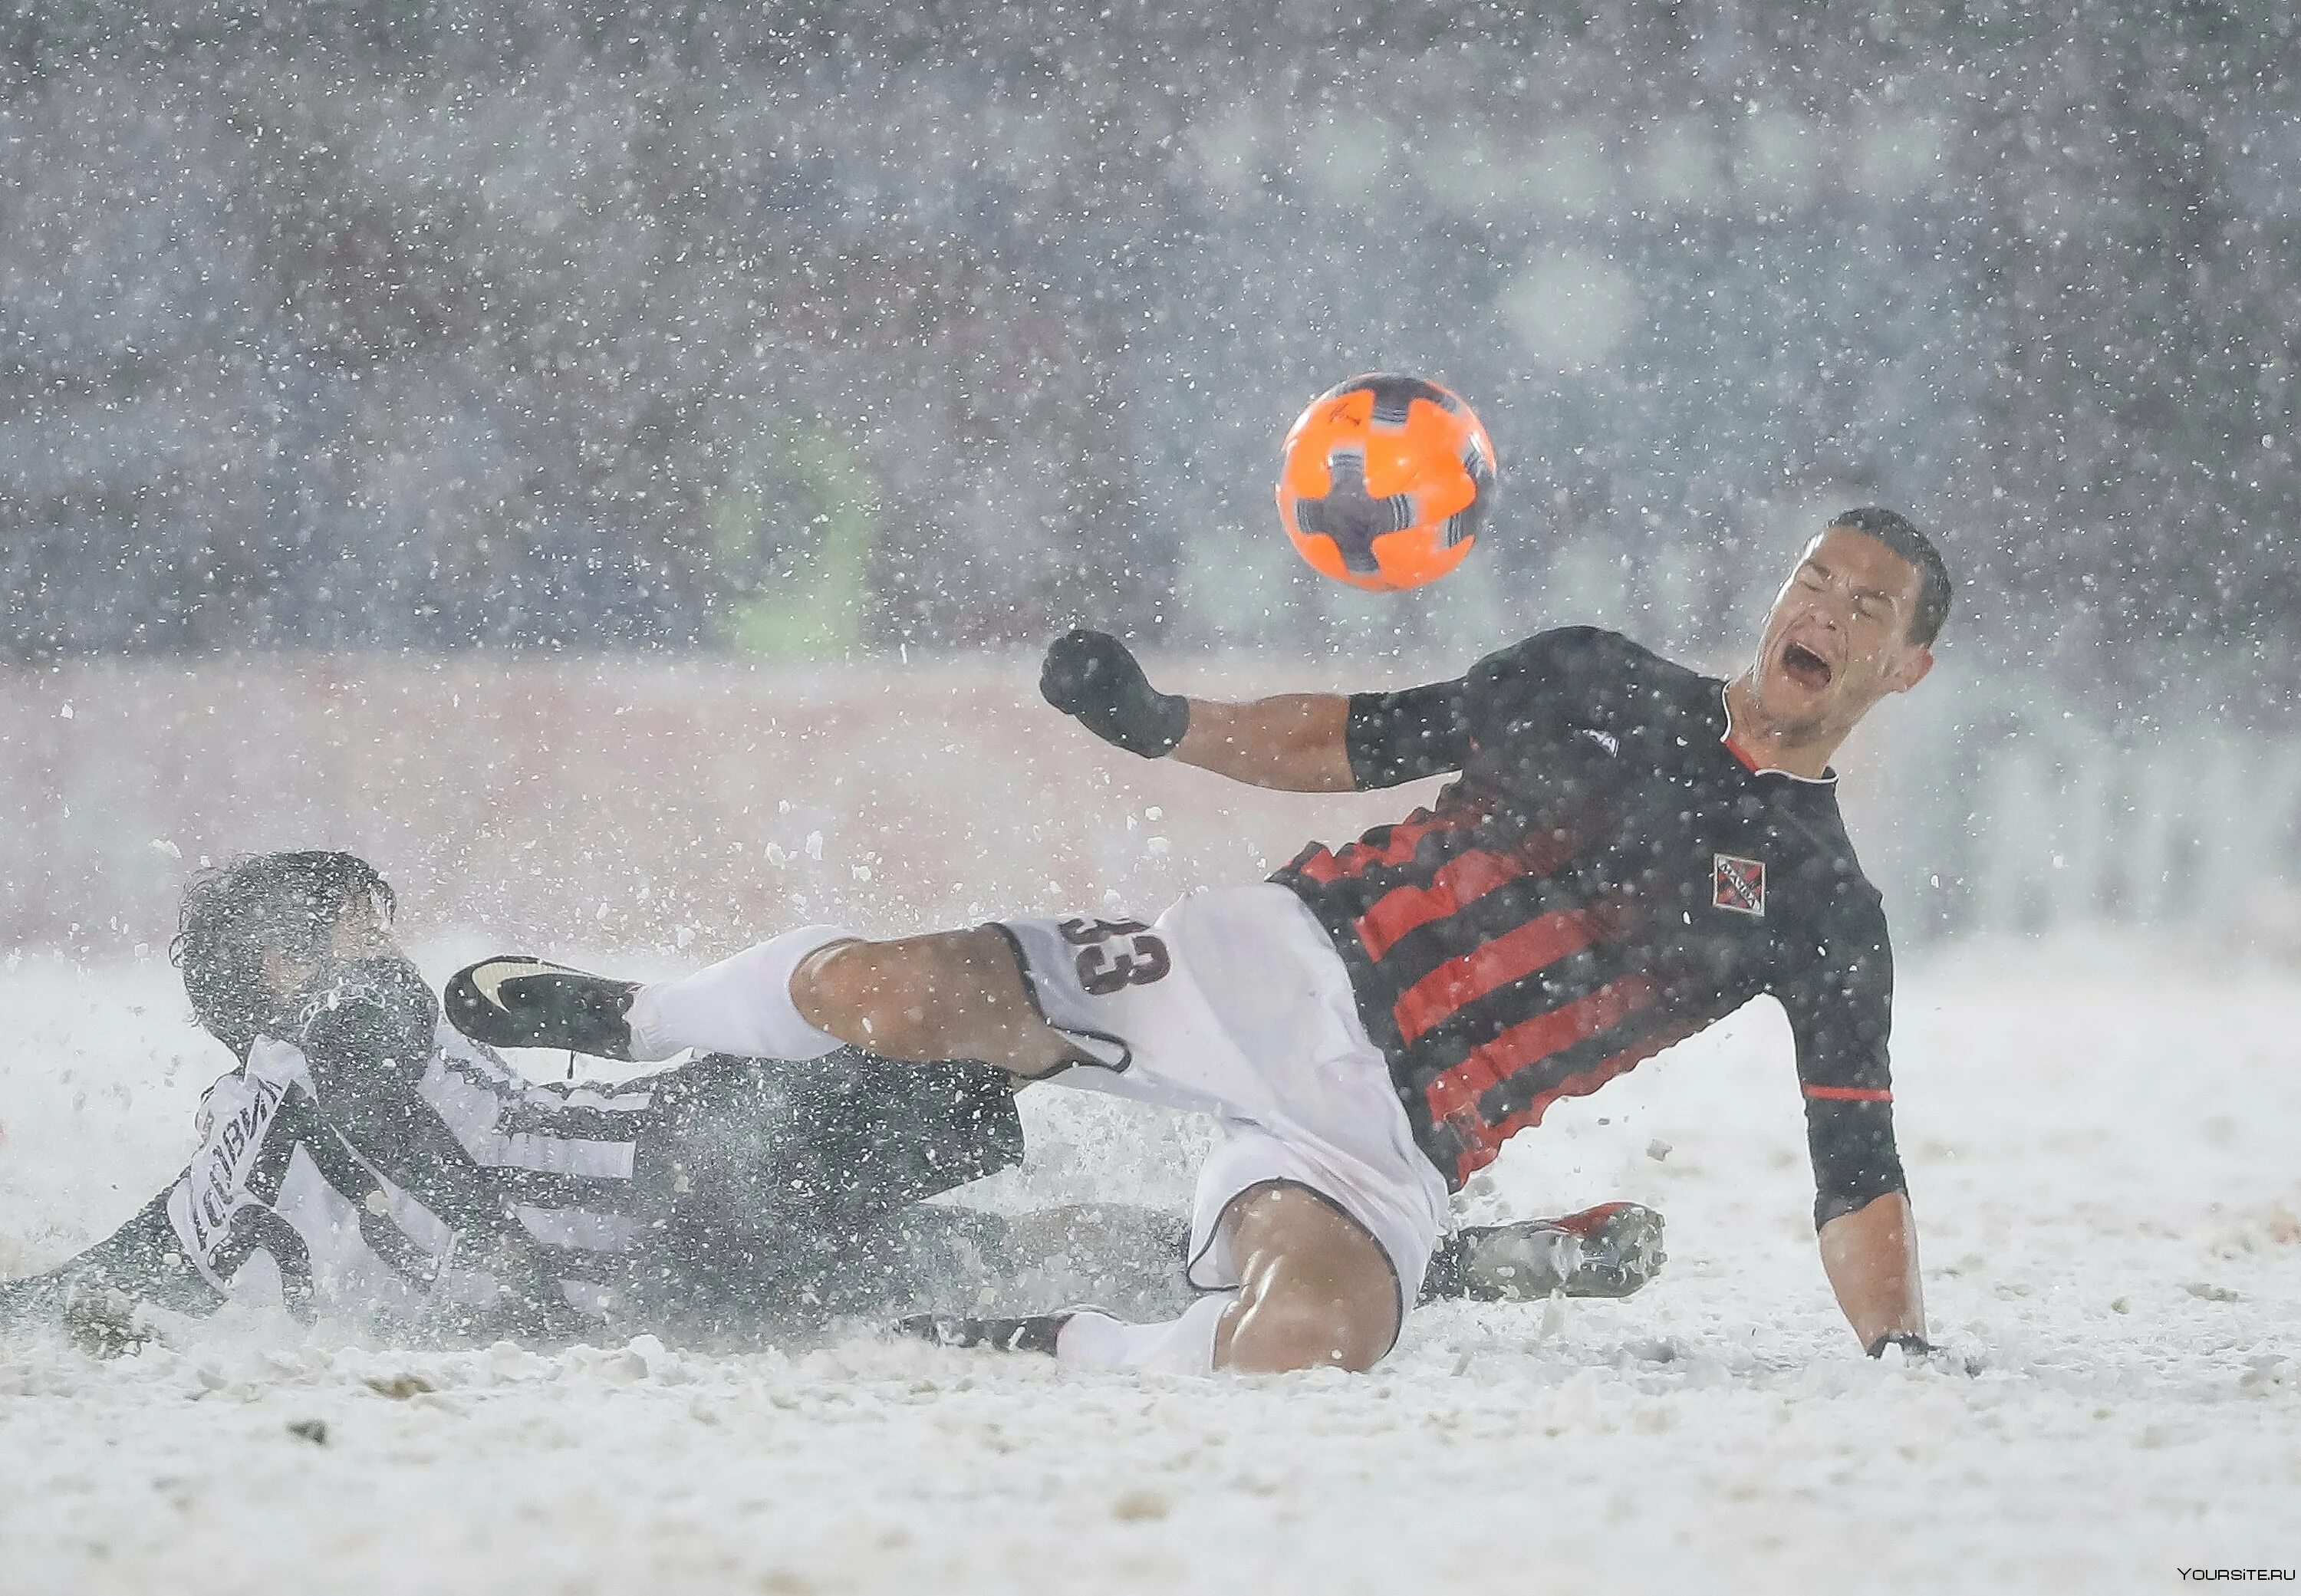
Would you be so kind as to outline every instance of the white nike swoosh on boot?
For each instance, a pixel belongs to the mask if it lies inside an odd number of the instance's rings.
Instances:
[[[501,985],[508,980],[556,968],[540,961],[506,959],[489,962],[473,969],[471,978],[474,988],[501,1012],[509,1012],[501,997]]]

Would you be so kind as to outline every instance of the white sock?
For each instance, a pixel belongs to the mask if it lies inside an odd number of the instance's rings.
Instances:
[[[1058,1333],[1056,1360],[1066,1366],[1099,1371],[1126,1370],[1207,1375],[1213,1374],[1216,1333],[1222,1316],[1239,1297],[1235,1291],[1204,1295],[1176,1320],[1149,1324],[1131,1324],[1098,1311],[1084,1310],[1073,1315]]]
[[[839,927],[815,925],[789,931],[698,972],[676,979],[646,984],[634,996],[626,1015],[636,1060],[659,1060],[686,1049],[756,1057],[801,1059],[821,1057],[843,1045],[841,1040],[808,1024],[799,1012],[790,991],[796,968],[810,955],[835,942],[860,940],[858,933]]]

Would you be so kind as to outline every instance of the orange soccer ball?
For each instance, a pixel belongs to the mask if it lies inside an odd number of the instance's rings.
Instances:
[[[1286,437],[1276,497],[1281,517],[1295,547],[1320,573],[1363,589],[1384,591],[1416,587],[1445,576],[1467,557],[1498,480],[1494,446],[1484,426],[1462,399],[1436,383],[1409,376],[1371,372],[1353,378],[1324,393],[1303,412]]]

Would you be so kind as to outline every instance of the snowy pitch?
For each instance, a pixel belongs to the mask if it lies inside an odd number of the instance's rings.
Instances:
[[[1660,1281],[1629,1301],[1427,1309],[1376,1374],[1188,1382],[1059,1374],[1048,1363],[852,1337],[786,1356],[695,1357],[657,1345],[408,1353],[243,1319],[105,1364],[53,1341],[0,1346],[0,1591],[765,1592],[1638,1591],[2175,1591],[2183,1567],[2292,1567],[2301,1545],[2301,973],[2221,969],[2205,955],[2059,946],[1906,960],[1897,1012],[1898,1124],[1921,1232],[1930,1319],[1954,1368],[1861,1359],[1814,1259],[1797,1092],[1778,1015],[1753,1009],[1521,1138],[1473,1194],[1477,1214],[1520,1215],[1634,1197],[1667,1211],[1670,1260]],[[0,1271],[30,1270],[96,1237],[162,1184],[189,1149],[191,1107],[222,1056],[190,1031],[164,965],[91,975],[31,959],[0,976],[15,1043],[0,1060]],[[1038,1091],[1032,1169],[988,1194],[999,1205],[1095,1195],[1179,1201],[1194,1132],[1150,1111]]]

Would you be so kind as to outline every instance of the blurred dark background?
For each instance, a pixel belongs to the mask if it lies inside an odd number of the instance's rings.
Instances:
[[[2301,124],[2287,5],[1981,4],[1224,6],[1187,17],[1141,4],[213,4],[18,0],[0,11],[0,656],[523,647],[733,652],[802,660],[1025,643],[1084,616],[1173,648],[1499,641],[1525,614],[1588,606],[1649,619],[1653,640],[1723,648],[1812,513],[1886,501],[1937,529],[1968,583],[1953,634],[1970,659],[2023,664],[2126,698],[2206,672],[2232,714],[2281,724],[2301,687]],[[1313,392],[1374,366],[1435,375],[1471,398],[1498,439],[1508,498],[1471,581],[1376,608],[1299,572],[1268,506],[1277,439]]]

